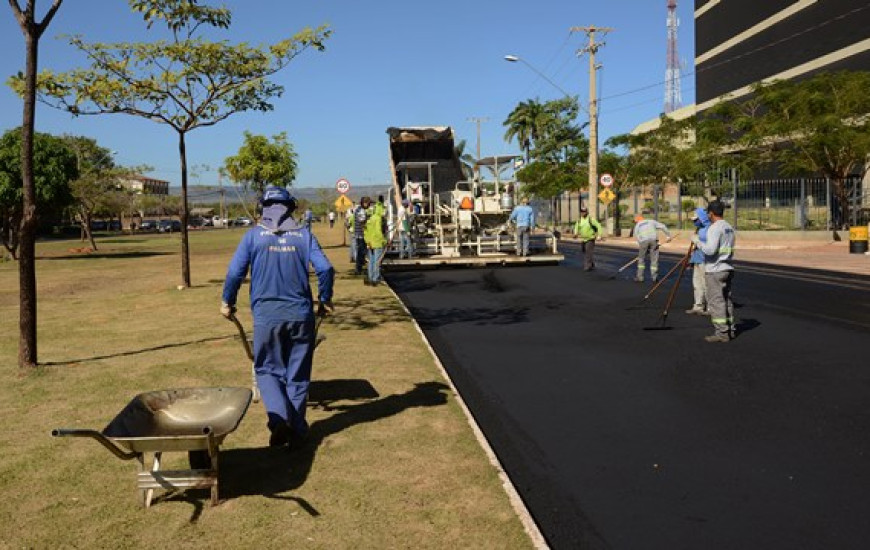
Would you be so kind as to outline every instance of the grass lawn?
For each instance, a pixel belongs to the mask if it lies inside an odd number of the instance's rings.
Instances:
[[[243,230],[218,230],[190,233],[192,289],[180,290],[180,239],[175,235],[134,235],[100,239],[96,253],[82,253],[79,241],[43,242],[37,248],[39,370],[22,374],[17,367],[18,319],[18,276],[15,262],[0,263],[0,355],[3,372],[0,398],[0,492],[0,548],[515,548],[532,547],[494,468],[475,439],[459,405],[404,309],[386,287],[372,288],[349,276],[350,266],[340,230],[317,224],[315,231],[336,268],[335,315],[320,326],[327,339],[316,352],[309,415],[312,431],[308,447],[294,454],[269,448],[263,405],[254,402],[238,429],[227,437],[221,449],[221,505],[209,508],[206,490],[160,495],[148,510],[139,507],[135,485],[135,461],[121,461],[92,439],[51,438],[54,427],[103,428],[137,393],[161,389],[206,386],[250,386],[250,366],[233,325],[218,314],[224,271]],[[186,468],[186,453],[166,453],[164,468]],[[244,287],[238,315],[249,332],[253,327]]]

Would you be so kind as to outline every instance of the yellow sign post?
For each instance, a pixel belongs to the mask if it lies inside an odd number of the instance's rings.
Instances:
[[[598,194],[598,198],[606,205],[613,201],[616,197],[615,193],[609,188],[605,188]]]
[[[352,201],[342,194],[334,203],[336,210],[341,213],[345,212],[353,205]]]

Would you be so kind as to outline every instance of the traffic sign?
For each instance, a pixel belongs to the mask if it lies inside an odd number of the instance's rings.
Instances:
[[[349,191],[351,186],[349,181],[343,178],[336,181],[336,190],[343,195]]]
[[[344,212],[350,208],[353,204],[351,200],[347,198],[343,193],[334,203],[336,210],[340,212]]]
[[[606,205],[613,201],[616,197],[615,193],[611,190],[609,188],[605,188],[598,194],[598,198]]]
[[[600,184],[605,187],[610,187],[614,182],[613,176],[607,173],[605,173],[600,175]]]

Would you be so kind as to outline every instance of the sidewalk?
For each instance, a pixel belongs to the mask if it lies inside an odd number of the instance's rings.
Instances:
[[[849,253],[849,240],[837,241],[818,239],[782,239],[773,234],[767,239],[762,232],[753,232],[742,239],[738,231],[735,258],[738,262],[743,261],[763,263],[831,271],[870,276],[870,255],[862,253]],[[662,242],[661,249],[666,252],[675,253],[685,253],[689,244],[690,232],[683,232],[670,243]],[[602,241],[603,244],[636,248],[637,244],[633,237],[609,237]]]

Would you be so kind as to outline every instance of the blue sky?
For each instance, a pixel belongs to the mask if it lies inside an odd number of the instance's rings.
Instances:
[[[188,165],[197,167],[190,183],[214,184],[224,159],[238,151],[245,131],[269,136],[286,131],[300,159],[296,187],[332,187],[337,179],[346,178],[354,185],[374,185],[389,182],[387,126],[452,126],[458,139],[466,139],[472,155],[477,148],[477,125],[470,118],[488,119],[481,123],[481,155],[518,153],[518,145],[505,143],[503,121],[519,102],[534,98],[544,101],[562,97],[562,93],[524,64],[504,61],[505,54],[516,54],[563,89],[588,100],[588,59],[575,54],[585,44],[586,34],[569,32],[572,26],[613,27],[599,53],[600,139],[626,132],[645,120],[655,118],[663,110],[666,55],[666,0],[543,0],[536,2],[512,0],[442,0],[435,2],[384,0],[365,2],[349,0],[236,0],[223,3],[233,11],[233,28],[219,36],[232,42],[271,43],[287,37],[306,26],[329,24],[333,31],[325,52],[307,51],[273,79],[287,88],[270,113],[240,113],[213,127],[194,130],[187,137]],[[115,152],[119,164],[154,166],[153,176],[180,185],[176,134],[169,128],[131,116],[107,115],[75,118],[39,104],[36,129],[45,133],[86,135]],[[145,41],[156,38],[122,0],[66,0],[41,41],[40,67],[63,71],[86,63],[58,34],[81,34],[90,42]],[[9,7],[0,8],[0,73],[4,78],[24,69],[24,40]],[[694,102],[692,2],[681,0],[677,9],[680,18],[679,53],[685,64],[682,89],[683,105]],[[0,131],[21,125],[21,101],[4,85],[0,91]],[[50,0],[38,0],[38,9],[45,10]]]

